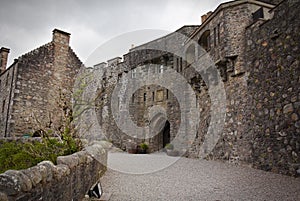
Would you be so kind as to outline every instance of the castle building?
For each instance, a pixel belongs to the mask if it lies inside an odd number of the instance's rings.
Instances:
[[[100,124],[107,138],[120,148],[126,149],[126,141],[134,141],[138,144],[144,141],[149,144],[151,152],[162,150],[166,144],[173,143],[177,136],[185,132],[180,130],[181,123],[187,123],[196,127],[196,134],[194,139],[185,139],[190,145],[186,153],[186,157],[199,158],[203,157],[226,160],[231,162],[249,164],[254,167],[287,174],[296,174],[300,158],[299,133],[299,79],[299,42],[295,40],[299,37],[299,15],[296,10],[299,6],[299,2],[291,0],[281,1],[236,0],[221,4],[214,11],[203,15],[201,25],[185,26],[170,34],[129,50],[122,58],[118,57],[95,66],[103,77],[100,91],[104,92],[105,96],[100,96],[103,107],[97,111]],[[168,69],[172,69],[184,77],[196,95],[196,103],[190,100],[186,101],[190,109],[182,112],[181,103],[176,94],[179,90],[184,95],[184,88],[178,88],[174,91],[171,85],[165,86],[158,84],[146,84],[134,92],[130,98],[118,100],[118,115],[114,115],[110,105],[117,98],[112,95],[119,83],[125,95],[130,90],[126,87],[138,85],[134,80],[143,79],[151,74],[152,79],[160,78],[165,81],[170,75]],[[217,128],[211,126],[219,124],[214,119],[222,108],[215,108],[215,100],[211,92],[212,77],[214,73],[207,70],[201,73],[194,70],[196,65],[201,66],[201,55],[209,55],[220,76],[226,94],[224,100],[225,109],[224,124],[216,142],[211,141],[214,146],[212,150],[205,143],[207,139],[207,133]],[[126,125],[121,129],[116,121],[130,118],[138,127],[146,128],[135,134],[124,132]],[[151,137],[147,136],[147,129],[159,128],[160,133]],[[151,109],[155,106],[161,106],[163,112],[151,116]],[[198,111],[200,115],[199,123],[189,115],[191,111]],[[122,109],[129,103],[129,113],[122,114]],[[173,76],[173,83],[180,82]]]
[[[239,164],[246,164],[256,168],[295,176],[300,169],[300,78],[300,2],[295,0],[237,0],[223,3],[214,10],[202,16],[200,25],[186,25],[172,33],[139,46],[131,48],[127,54],[96,65],[92,68],[87,68],[82,76],[86,75],[87,87],[82,95],[96,101],[94,107],[85,108],[79,130],[92,122],[97,126],[90,127],[88,137],[112,141],[114,145],[125,150],[128,140],[137,144],[144,142],[149,144],[150,152],[160,151],[170,142],[180,151],[184,149],[177,140],[189,146],[184,151],[186,157],[219,159]],[[42,124],[54,128],[60,125],[61,117],[57,103],[62,93],[70,100],[75,78],[82,64],[69,46],[70,34],[54,29],[52,42],[20,57],[8,69],[6,66],[9,49],[1,47],[0,102],[0,137],[20,136],[33,132],[38,128],[36,119]],[[157,131],[157,135],[149,136],[150,131]],[[195,135],[191,136],[186,133],[191,130]],[[132,130],[131,121],[137,126]],[[115,89],[120,91],[115,97]]]
[[[15,137],[34,132],[42,127],[46,127],[52,129],[60,125],[61,117],[59,107],[57,102],[63,93],[65,98],[70,98],[71,93],[73,86],[74,78],[82,64],[71,48],[69,46],[70,34],[57,29],[54,29],[52,41],[14,60],[13,64],[6,68],[9,48],[1,48],[0,52],[1,56],[0,85],[0,101],[1,105],[0,116],[0,137]]]

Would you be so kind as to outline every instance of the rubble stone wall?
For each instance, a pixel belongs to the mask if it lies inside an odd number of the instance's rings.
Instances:
[[[25,201],[47,200],[51,201],[64,200],[71,200],[78,201],[82,200],[92,186],[98,182],[101,176],[105,173],[107,165],[107,152],[105,148],[105,144],[101,142],[97,142],[81,151],[68,156],[61,156],[57,158],[57,165],[55,165],[49,161],[44,161],[33,167],[23,170],[9,170],[4,173],[0,174],[0,201],[20,201],[27,200]]]

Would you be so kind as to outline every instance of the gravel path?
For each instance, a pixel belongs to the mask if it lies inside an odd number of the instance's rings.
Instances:
[[[159,154],[143,155],[133,155],[122,153],[109,153],[108,170],[101,180],[104,192],[112,193],[110,201],[155,201],[160,200],[169,201],[228,200],[276,200],[280,201],[291,200],[300,201],[300,178],[295,178],[258,170],[246,167],[237,166],[214,161],[197,160],[184,158],[176,158],[167,156],[163,153]],[[174,163],[163,170],[152,172],[158,168],[160,169],[170,163]],[[147,171],[154,173],[146,174],[140,174]],[[138,175],[129,174],[134,172],[138,172]],[[149,164],[151,168],[145,169]],[[120,170],[128,173],[121,173]]]

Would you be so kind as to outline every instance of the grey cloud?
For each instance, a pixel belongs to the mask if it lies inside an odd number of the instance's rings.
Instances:
[[[71,33],[71,45],[80,58],[84,61],[94,49],[114,36],[127,32],[142,29],[160,29],[172,31],[186,24],[199,24],[201,14],[213,9],[224,0],[150,0],[112,0],[108,1],[100,0],[66,0],[62,1],[56,0],[1,0],[0,5],[0,46],[6,46],[11,48],[10,62],[15,58],[51,40],[51,31],[55,28],[59,28]]]

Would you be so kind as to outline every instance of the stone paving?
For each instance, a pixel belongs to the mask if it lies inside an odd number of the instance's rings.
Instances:
[[[163,153],[147,155],[132,155],[124,153],[109,153],[108,169],[101,181],[104,192],[111,193],[110,201],[114,201],[165,200],[175,201],[212,200],[276,200],[280,201],[287,200],[300,200],[300,178],[295,178],[254,169],[248,167],[235,165],[221,162],[172,157],[168,156]],[[153,172],[144,174],[142,172]]]

